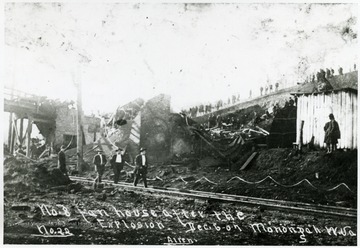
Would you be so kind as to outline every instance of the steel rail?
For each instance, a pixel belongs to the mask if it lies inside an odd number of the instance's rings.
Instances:
[[[236,198],[242,200],[246,200],[250,201],[252,200],[259,201],[263,201],[276,203],[280,203],[284,205],[290,205],[299,207],[300,206],[311,208],[323,208],[324,210],[328,210],[347,211],[352,212],[356,215],[357,209],[341,207],[324,205],[314,204],[309,203],[299,202],[280,200],[269,199],[253,197],[229,194],[218,193],[202,191],[193,190],[185,189],[180,189],[168,187],[164,188],[165,187],[158,187],[154,186],[151,188],[157,189],[174,191],[181,192],[194,193],[206,195],[214,195],[220,197],[231,197]],[[134,185],[130,183],[121,182],[117,184],[124,185]],[[102,180],[107,183],[112,183],[108,180]],[[85,178],[79,177],[73,177],[76,178],[83,179]]]
[[[134,186],[129,183],[121,183],[115,184],[108,180],[102,180],[105,185],[115,186],[117,189],[121,188],[125,191],[133,191],[163,195],[174,196],[181,198],[187,197],[205,200],[212,200],[228,202],[240,203],[247,206],[256,206],[261,207],[264,209],[281,210],[302,213],[309,213],[317,215],[340,217],[355,219],[357,218],[357,209],[313,204],[280,200],[267,199],[236,195],[231,195],[225,194],[191,190],[186,190],[170,188],[152,187],[147,188]],[[94,183],[94,179],[70,176],[70,179],[85,183]]]

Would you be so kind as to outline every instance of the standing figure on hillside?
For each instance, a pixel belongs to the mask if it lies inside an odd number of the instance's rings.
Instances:
[[[327,79],[331,78],[331,70],[328,68],[326,68],[326,77]]]
[[[221,129],[222,127],[222,119],[220,115],[217,115],[216,119],[217,127]]]
[[[122,149],[120,148],[119,147],[116,151],[116,154],[114,154],[110,161],[111,166],[114,172],[114,183],[117,184],[119,180],[120,174],[124,166],[124,159],[123,154],[124,154]]]
[[[341,66],[338,70],[339,75],[343,75],[343,68]]]
[[[269,87],[270,93],[272,93],[273,87],[273,85],[271,83]]]
[[[265,95],[267,95],[268,91],[268,86],[266,86],[265,89]]]
[[[279,82],[276,82],[275,87],[275,91],[278,91],[279,86]]]
[[[330,71],[331,77],[334,77],[335,72],[333,68],[331,68]]]
[[[66,167],[66,157],[64,151],[65,151],[65,147],[66,146],[62,145],[58,154],[58,169],[60,169],[60,170],[64,175],[68,176],[68,173]]]
[[[260,93],[261,97],[263,94],[263,90],[264,90],[262,86],[260,88]]]
[[[147,179],[146,179],[148,164],[148,160],[146,154],[146,150],[145,148],[141,148],[140,150],[140,154],[136,156],[135,161],[135,169],[134,174],[135,178],[134,179],[134,186],[136,186],[138,182],[139,179],[142,178],[145,188],[147,188]]]
[[[101,179],[103,174],[105,170],[105,165],[107,162],[106,156],[104,155],[100,149],[97,150],[98,153],[94,156],[93,161],[94,165],[95,163],[95,168],[97,173],[97,177],[95,179],[95,183],[101,183]]]
[[[339,138],[340,140],[340,131],[338,123],[336,122],[333,114],[330,114],[329,117],[330,121],[325,124],[324,129],[325,133],[325,137],[324,142],[326,143],[327,147],[327,153],[335,152],[338,141]]]
[[[202,115],[204,112],[204,106],[202,103],[199,108],[199,113]]]
[[[208,127],[211,128],[212,126],[211,119],[212,121],[212,115],[211,113],[208,117]]]

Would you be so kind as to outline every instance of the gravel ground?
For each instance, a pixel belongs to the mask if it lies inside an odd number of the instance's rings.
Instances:
[[[130,192],[118,192],[112,196],[112,188],[106,188],[97,192],[84,188],[79,192],[72,194],[60,191],[56,192],[41,192],[28,194],[27,198],[19,203],[17,195],[9,195],[5,204],[4,240],[6,244],[109,244],[158,245],[170,243],[181,243],[201,245],[356,245],[356,220],[350,220],[324,217],[265,210],[257,207],[247,207],[235,204],[184,199],[159,198],[154,196],[145,196]],[[338,232],[345,228],[344,233],[331,233],[331,227],[336,228]]]
[[[63,181],[58,179],[56,185],[46,185],[57,175],[56,170],[46,169],[48,161],[42,161],[41,167],[11,160],[11,166],[5,162],[4,179],[4,244],[116,244],[139,245],[182,244],[207,245],[357,245],[357,220],[332,217],[317,216],[264,209],[260,207],[252,207],[214,201],[173,198],[161,198],[154,195],[143,195],[131,192],[114,192],[112,187],[94,190],[89,186],[81,187],[77,184],[58,186]],[[320,153],[314,152],[299,156],[290,154],[288,149],[276,149],[259,155],[256,161],[248,170],[240,172],[230,171],[223,167],[196,167],[185,165],[152,165],[149,169],[149,179],[158,176],[163,180],[149,181],[149,185],[204,190],[269,198],[356,207],[356,176],[353,163],[358,160],[354,153],[340,153],[331,158],[325,157]],[[279,186],[271,182],[250,185],[236,180],[226,182],[235,175],[250,181],[260,180],[268,174],[285,185],[292,184],[306,177],[317,187],[324,189],[330,188],[341,182],[346,183],[354,192],[342,188],[329,192],[313,189],[305,185],[289,188]],[[317,180],[311,177],[316,170],[322,176]],[[204,180],[196,181],[204,176],[216,184]],[[132,182],[123,175],[122,180]],[[107,173],[107,178],[111,180],[111,173]],[[178,180],[181,175],[186,182]]]

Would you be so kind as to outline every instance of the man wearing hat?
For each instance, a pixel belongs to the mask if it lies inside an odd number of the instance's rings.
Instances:
[[[136,156],[135,161],[135,167],[134,176],[135,174],[134,182],[134,186],[136,186],[140,177],[141,177],[144,183],[145,188],[147,188],[147,181],[146,177],[148,165],[148,160],[146,154],[146,150],[145,148],[141,148],[140,150],[140,154]]]
[[[107,162],[106,156],[104,155],[100,149],[97,149],[97,153],[98,152],[94,157],[93,162],[94,163],[96,167],[97,177],[95,178],[95,182],[101,183],[101,178],[103,174],[105,169],[105,165]]]
[[[65,151],[65,147],[63,144],[60,148],[60,150],[58,154],[58,167],[60,170],[64,175],[68,175],[66,167],[66,157],[64,151]]]
[[[110,163],[113,169],[114,173],[114,182],[115,184],[118,183],[121,170],[123,169],[124,163],[123,150],[120,148],[119,147],[116,151],[116,154],[114,154],[110,161]]]

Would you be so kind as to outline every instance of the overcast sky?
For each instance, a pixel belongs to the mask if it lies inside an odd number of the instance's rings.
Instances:
[[[268,79],[271,83],[281,80],[283,86],[291,85],[322,68],[331,67],[336,71],[341,65],[346,73],[357,60],[357,19],[358,7],[354,4],[173,4],[58,3],[5,3],[5,85],[31,93],[62,99],[76,99],[74,81],[81,80],[83,87],[83,107],[86,113],[97,110],[112,112],[117,106],[139,97],[147,99],[160,93],[171,94],[173,110],[177,111],[184,107],[203,102],[214,101],[239,92],[242,98],[248,97],[250,88],[257,95],[260,85],[265,85]]]

